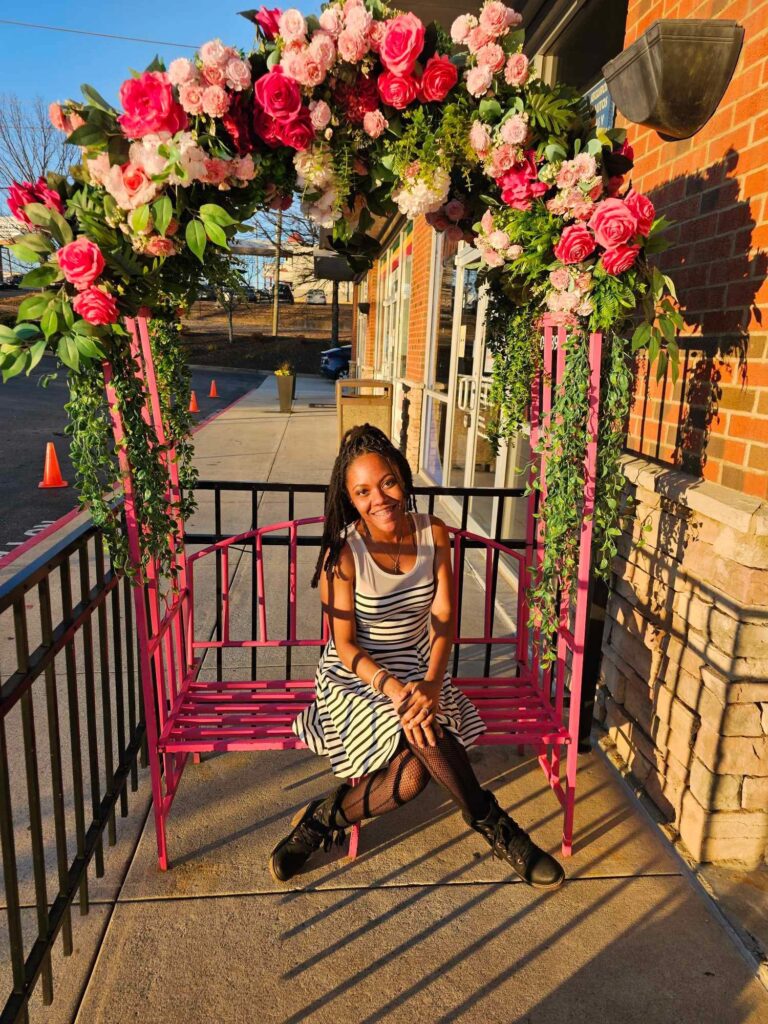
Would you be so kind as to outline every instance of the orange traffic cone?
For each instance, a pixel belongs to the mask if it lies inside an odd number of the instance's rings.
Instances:
[[[208,397],[211,399],[218,398],[220,397],[218,393],[215,379],[212,379],[209,393]]]
[[[46,449],[43,480],[38,484],[39,488],[61,488],[69,486],[67,482],[63,480],[54,444],[48,441]]]
[[[193,390],[191,393],[191,397],[188,411],[191,413],[197,413],[200,411],[199,406],[197,400],[195,391]]]

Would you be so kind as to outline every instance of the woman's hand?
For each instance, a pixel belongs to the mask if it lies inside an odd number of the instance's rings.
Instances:
[[[401,719],[406,738],[412,744],[418,746],[436,746],[436,737],[442,736],[442,730],[435,718],[438,712],[442,684],[425,680],[405,684],[402,689],[402,696],[396,707]]]

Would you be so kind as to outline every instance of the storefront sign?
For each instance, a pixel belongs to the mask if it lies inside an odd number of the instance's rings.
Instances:
[[[615,118],[615,106],[605,79],[602,79],[585,92],[585,97],[595,109],[596,119],[596,126],[600,128],[609,129],[613,127]]]

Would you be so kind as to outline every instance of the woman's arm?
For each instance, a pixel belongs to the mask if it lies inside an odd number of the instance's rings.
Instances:
[[[337,568],[331,578],[324,572],[319,580],[323,609],[328,618],[329,626],[339,658],[345,666],[364,682],[370,684],[381,668],[357,642],[355,620],[355,563],[349,545],[345,545],[340,555]],[[392,676],[388,677],[383,686],[383,692],[397,704],[403,694],[403,685]]]

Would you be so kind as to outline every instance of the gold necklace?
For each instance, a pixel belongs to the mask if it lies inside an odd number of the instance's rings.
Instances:
[[[404,531],[401,532],[398,545],[396,556],[388,555],[392,563],[395,574],[400,574],[400,558],[403,539]]]

